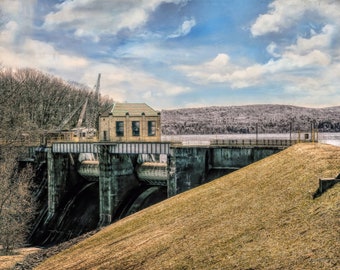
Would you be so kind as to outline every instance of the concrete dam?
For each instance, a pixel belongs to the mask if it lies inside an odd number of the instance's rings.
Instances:
[[[290,141],[277,141],[273,143],[267,142],[240,143],[236,144],[223,142],[215,142],[208,145],[186,145],[163,142],[147,142],[129,143],[117,142],[78,143],[72,142],[54,143],[49,147],[41,147],[36,149],[35,154],[36,178],[38,186],[36,196],[40,203],[40,210],[33,227],[29,240],[32,244],[45,246],[61,242],[108,224],[175,195],[191,189],[278,152],[290,145]]]

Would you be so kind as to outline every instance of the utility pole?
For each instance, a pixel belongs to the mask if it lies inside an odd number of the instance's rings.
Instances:
[[[315,143],[314,142],[314,131],[313,122],[311,122],[311,142]]]
[[[258,123],[256,123],[256,146],[258,143]]]

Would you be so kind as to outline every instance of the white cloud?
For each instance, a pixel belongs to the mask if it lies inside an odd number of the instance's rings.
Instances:
[[[221,54],[223,53],[217,55],[214,59],[197,66],[190,66],[184,65],[180,66],[176,66],[175,69],[179,70],[185,73],[187,77],[191,79],[195,83],[199,84],[222,83],[229,83],[231,87],[240,88],[248,86],[249,84],[247,81],[251,79],[254,80],[263,72],[259,70],[257,65],[245,68],[239,67],[232,63],[231,64],[230,57],[226,54]]]
[[[85,70],[83,76],[79,78],[79,82],[89,85],[94,85],[97,73],[101,73],[101,90],[102,95],[108,95],[116,101],[123,102],[127,101],[130,102],[137,102],[146,101],[155,108],[161,108],[172,99],[181,94],[190,92],[192,90],[187,87],[183,87],[179,85],[161,80],[148,73],[135,69],[123,66],[118,63],[114,62],[106,64],[94,62]]]
[[[169,38],[175,38],[188,35],[193,27],[196,25],[196,22],[194,18],[189,19],[191,20],[185,20],[179,28],[172,34],[167,37]]]
[[[185,73],[187,77],[189,77],[194,83],[201,84],[199,83],[207,84],[210,82],[223,82],[228,81],[229,75],[230,70],[234,70],[234,66],[230,62],[230,57],[226,54],[220,53],[215,58],[210,61],[200,64],[202,65],[195,66],[183,65],[175,66],[174,68]]]
[[[35,68],[47,72],[51,72],[61,75],[59,76],[73,74],[79,69],[87,67],[88,62],[85,58],[63,52],[56,49],[49,43],[37,40],[31,37],[31,30],[33,29],[34,13],[34,8],[36,4],[36,0],[26,0],[28,1],[12,0],[10,1],[4,0],[0,2],[1,12],[5,19],[0,31],[0,48],[1,64],[5,66],[19,68],[27,68],[25,67]]]
[[[15,44],[15,41],[17,33],[19,28],[18,24],[14,21],[9,21],[9,22],[5,24],[2,31],[1,32],[0,38],[1,44],[0,46],[2,46],[10,44]]]
[[[213,61],[207,63],[207,67],[208,66],[213,69],[217,68],[218,69],[222,68],[227,67],[228,63],[229,65],[230,57],[226,54],[221,54],[223,53],[219,54],[212,60]]]
[[[1,15],[7,15],[16,16],[20,11],[22,7],[21,6],[21,1],[17,0],[4,0],[0,1],[0,9],[3,14]]]
[[[316,49],[323,50],[327,50],[331,45],[332,40],[335,34],[335,30],[333,25],[325,25],[322,30],[320,34],[316,34],[315,31],[311,31],[311,38],[307,39],[307,38],[298,37],[296,44],[292,45],[288,49],[294,52],[294,53],[303,54],[311,51]]]
[[[56,71],[60,73],[67,74],[68,72],[72,72],[77,69],[87,67],[88,61],[84,58],[66,54],[58,51],[54,49],[51,45],[35,40],[29,39],[25,39],[25,40],[20,48],[9,48],[4,46],[0,46],[0,52],[2,64],[6,66],[10,66],[14,65],[17,67],[30,67],[46,71]]]
[[[297,85],[302,86],[306,81],[306,84],[312,80],[305,79],[309,76],[312,76],[314,84],[308,84],[315,86],[324,87],[326,78],[325,75],[327,71],[333,69],[332,56],[325,50],[323,51],[319,49],[327,45],[328,39],[323,37],[328,30],[318,35],[313,36],[309,39],[298,39],[297,43],[282,49],[282,55],[275,54],[276,60],[270,59],[267,63],[244,66],[234,64],[226,54],[219,54],[212,60],[196,66],[177,66],[176,69],[182,71],[193,82],[199,84],[209,84],[213,83],[222,84],[227,84],[232,88],[242,88],[251,86],[262,85],[270,83],[277,83],[283,86],[293,84],[299,81]],[[272,53],[275,53],[276,44],[270,43],[266,49]],[[321,39],[325,42],[320,42]]]
[[[230,74],[229,79],[232,88],[242,88],[254,85],[260,84],[261,82],[262,77],[265,71],[261,65],[255,65],[244,68],[236,70]]]
[[[169,100],[181,94],[192,90],[187,87],[183,87],[179,85],[159,79],[149,73],[126,66],[121,62],[112,61],[106,64],[80,56],[59,50],[51,44],[34,39],[28,35],[23,34],[24,30],[22,22],[16,12],[22,13],[23,5],[19,6],[20,1],[0,1],[0,9],[4,3],[11,3],[10,8],[5,5],[8,19],[0,31],[0,46],[1,64],[7,67],[23,68],[29,67],[60,76],[66,80],[78,81],[93,87],[97,73],[102,73],[102,90],[104,95],[109,95],[116,100],[123,101],[134,99],[139,100],[147,100],[156,105],[166,104]],[[171,1],[149,0],[139,1],[134,10],[129,9],[130,4],[136,1],[121,1],[120,6],[117,5],[117,1],[96,1],[89,0],[85,1],[66,1],[60,5],[57,12],[49,14],[47,22],[49,28],[65,23],[78,23],[75,34],[79,36],[91,36],[94,40],[100,36],[94,33],[96,26],[90,27],[97,19],[92,19],[91,12],[95,15],[102,11],[101,16],[107,17],[99,20],[99,24],[106,25],[112,8],[119,9],[116,13],[119,17],[120,25],[111,26],[117,30],[123,27],[136,27],[148,16],[148,12],[156,7],[162,2],[184,3],[187,1],[175,0]],[[103,27],[99,32],[113,30]],[[26,20],[29,28],[34,24],[30,21]],[[128,18],[131,14],[135,18]],[[31,14],[27,17],[31,19]]]
[[[22,21],[18,20],[17,21],[14,15],[3,27],[0,36],[0,46],[1,64],[7,66],[12,66],[25,68],[26,67],[30,67],[43,70],[47,72],[51,70],[67,73],[87,66],[88,62],[85,58],[80,57],[61,52],[57,50],[50,44],[33,39],[23,33],[26,28],[30,28],[30,25],[22,26]],[[10,12],[15,10],[13,7]]]
[[[0,0],[0,7],[3,17],[0,35],[0,48],[1,64],[6,66],[31,67],[60,76],[67,80],[78,81],[91,86],[95,84],[97,73],[102,73],[102,92],[119,101],[137,101],[146,100],[154,107],[160,108],[179,103],[178,96],[193,91],[193,88],[182,86],[177,77],[178,73],[166,74],[167,68],[177,62],[196,62],[211,55],[210,47],[198,44],[189,49],[184,47],[169,51],[166,46],[160,46],[158,42],[149,42],[162,37],[160,32],[150,34],[145,28],[137,32],[139,38],[145,33],[143,42],[126,43],[115,48],[115,59],[122,57],[129,61],[104,59],[105,63],[79,56],[79,52],[70,53],[56,47],[47,41],[38,40],[46,30],[58,30],[62,28],[80,38],[87,37],[98,43],[103,35],[114,35],[123,29],[138,30],[148,22],[150,15],[160,4],[165,2],[185,5],[188,0],[100,0],[66,0],[46,16],[42,32],[33,31],[34,6],[37,0]],[[309,94],[321,99],[322,95],[336,95],[340,81],[340,51],[338,44],[340,40],[339,32],[340,22],[340,2],[336,0],[275,0],[269,6],[267,14],[259,15],[251,28],[252,36],[260,36],[292,28],[306,16],[318,19],[310,22],[310,30],[291,39],[291,31],[289,40],[282,35],[276,40],[269,40],[266,47],[262,49],[262,54],[267,52],[272,59],[257,63],[245,58],[241,60],[228,53],[221,53],[198,65],[179,65],[174,68],[184,73],[191,82],[195,83],[197,89],[207,88],[211,89],[257,87],[267,91],[269,85],[276,85],[290,94],[299,93]],[[188,17],[186,21],[178,21],[178,29],[167,38],[173,38],[188,35],[196,24],[196,19]],[[146,71],[150,67],[143,66],[144,70],[138,69],[144,59],[148,59],[147,65],[155,64],[161,68],[154,72],[160,76],[169,78],[165,81]],[[38,34],[34,39],[29,33]],[[128,67],[135,60],[136,65]],[[160,35],[155,38],[149,35]],[[85,49],[85,41],[81,46]],[[99,51],[104,47],[98,46]]]
[[[259,36],[264,35],[270,33],[275,33],[279,32],[284,29],[287,29],[297,22],[308,12],[314,12],[318,14],[324,18],[329,21],[335,21],[339,22],[340,18],[339,16],[340,14],[340,2],[332,0],[303,0],[298,1],[294,0],[276,0],[269,4],[269,12],[265,14],[261,14],[256,20],[250,29],[253,36]]]
[[[30,35],[34,18],[34,8],[36,4],[36,0],[29,0],[25,1],[15,0],[2,0],[0,3],[0,12],[2,27],[1,36],[3,33],[9,37],[10,35],[10,41],[15,43],[13,45],[19,45],[23,41],[25,37]],[[0,37],[3,42],[7,42],[4,37]]]
[[[194,66],[185,65],[174,67],[178,70],[182,71],[193,83],[206,85],[221,84],[237,89],[248,87],[261,87],[265,89],[270,85],[276,85],[281,89],[290,93],[299,90],[307,95],[315,95],[316,99],[324,94],[334,93],[340,84],[340,49],[336,49],[340,39],[338,31],[340,24],[340,2],[328,0],[321,1],[309,0],[302,1],[286,0],[275,0],[269,6],[269,12],[258,17],[251,29],[253,36],[259,36],[274,32],[279,32],[283,29],[291,27],[301,19],[307,11],[312,12],[314,17],[323,18],[319,23],[324,26],[318,31],[313,29],[305,36],[297,36],[293,44],[288,44],[282,35],[282,40],[270,41],[266,48],[267,52],[273,58],[264,63],[243,64],[237,63],[238,59],[234,59],[226,54],[220,54],[210,61]]]
[[[263,35],[270,32],[279,32],[282,28],[286,28],[292,25],[294,21],[300,18],[303,14],[306,9],[306,1],[283,0],[285,1],[280,0],[276,0],[269,4],[269,13],[260,15],[255,22],[251,27],[251,32],[253,36],[258,36]]]
[[[118,101],[135,101],[148,100],[148,103],[160,108],[166,104],[169,100],[183,93],[191,92],[190,88],[181,86],[174,83],[163,81],[146,72],[126,67],[118,62],[113,62],[106,64],[101,63],[97,61],[89,61],[88,59],[60,52],[50,45],[36,40],[26,39],[24,43],[21,47],[15,50],[0,45],[1,64],[5,66],[12,67],[14,63],[16,68],[32,67],[50,73],[57,74],[66,80],[73,80],[91,86],[95,84],[95,77],[98,73],[102,74],[101,90],[103,95],[108,95]],[[10,24],[15,29],[15,25]],[[6,37],[1,34],[1,38]]]
[[[276,52],[277,50],[277,44],[275,42],[271,42],[266,48],[267,52],[274,57],[280,57],[280,54]]]
[[[161,3],[185,4],[188,0],[142,0],[138,1],[132,0],[118,0],[114,1],[106,0],[101,1],[93,0],[89,0],[85,1],[81,0],[68,0],[57,6],[57,11],[49,13],[45,18],[44,27],[47,29],[53,29],[59,27],[65,27],[74,31],[75,36],[89,37],[96,41],[98,41],[102,35],[116,35],[120,30],[125,29],[134,30],[142,26],[148,21],[150,13],[154,11]]]

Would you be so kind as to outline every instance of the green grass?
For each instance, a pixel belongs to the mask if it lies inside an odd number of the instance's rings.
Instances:
[[[313,201],[313,194],[318,187],[318,178],[323,177],[334,177],[340,173],[340,148],[321,144],[299,144],[214,181],[176,196],[126,218],[105,228],[90,238],[45,261],[36,269],[256,269],[338,269],[340,254],[340,214],[340,184],[337,185]]]

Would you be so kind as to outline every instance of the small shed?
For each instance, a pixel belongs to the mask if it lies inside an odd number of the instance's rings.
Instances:
[[[153,109],[145,103],[115,103],[99,116],[99,141],[138,142],[157,142],[161,141],[161,130],[160,113]]]

